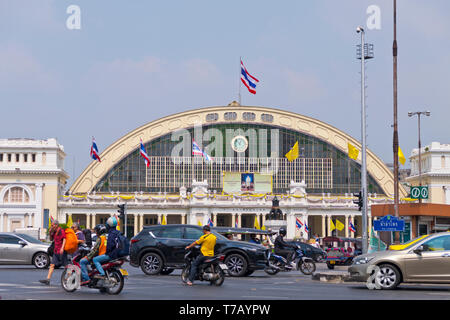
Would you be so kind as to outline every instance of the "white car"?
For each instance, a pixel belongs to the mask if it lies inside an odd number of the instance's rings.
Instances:
[[[0,233],[0,264],[17,265],[26,265],[30,264],[40,269],[47,268],[50,263],[50,258],[47,252],[49,245],[41,241],[26,234],[6,233]]]

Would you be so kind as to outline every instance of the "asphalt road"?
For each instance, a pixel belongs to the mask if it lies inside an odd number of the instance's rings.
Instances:
[[[180,270],[175,270],[171,275],[163,276],[147,276],[139,269],[126,264],[125,268],[129,273],[122,293],[116,296],[101,294],[98,290],[83,288],[72,293],[68,293],[63,290],[60,284],[61,269],[55,270],[50,286],[43,285],[37,280],[46,278],[47,270],[39,270],[31,266],[0,266],[0,297],[4,300],[104,300],[183,300],[187,299],[212,300],[412,300],[416,299],[425,300],[450,300],[450,285],[432,285],[412,284],[402,285],[395,291],[368,290],[364,283],[329,283],[311,280],[311,276],[306,276],[297,271],[270,276],[262,271],[258,271],[248,277],[240,278],[227,277],[221,287],[210,286],[207,282],[196,281],[193,287],[189,287],[182,284],[180,277]],[[317,272],[330,272],[324,264],[318,264]],[[348,267],[337,267],[333,272],[343,272]]]

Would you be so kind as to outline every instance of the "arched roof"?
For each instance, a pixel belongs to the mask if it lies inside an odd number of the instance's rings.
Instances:
[[[240,123],[247,123],[279,126],[315,137],[333,146],[347,154],[349,142],[361,150],[361,145],[356,139],[328,124],[312,118],[291,112],[272,108],[251,106],[241,106],[235,102],[230,105],[197,109],[171,115],[148,123],[132,131],[119,139],[103,151],[100,155],[102,162],[92,161],[89,165],[76,180],[70,188],[70,194],[80,194],[90,192],[104,175],[120,161],[139,147],[141,138],[145,143],[180,129],[186,129],[201,124]],[[367,170],[387,195],[394,195],[394,185],[393,174],[381,160],[371,151],[367,149]],[[237,112],[237,118],[231,121],[223,119],[226,112]],[[246,112],[252,112],[257,116],[251,121],[245,120],[242,115]],[[218,119],[213,122],[206,122],[206,116],[212,113],[218,114]],[[273,116],[273,122],[262,121],[262,114],[269,114]],[[406,198],[407,192],[399,185],[399,195]],[[361,152],[356,160],[361,163]]]

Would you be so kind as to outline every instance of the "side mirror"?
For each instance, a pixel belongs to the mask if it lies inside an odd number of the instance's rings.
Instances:
[[[19,240],[18,244],[22,245],[22,247],[26,246],[27,244],[27,243],[21,240]]]
[[[424,247],[422,245],[413,250],[413,252],[419,255],[422,255],[420,254],[424,251]]]

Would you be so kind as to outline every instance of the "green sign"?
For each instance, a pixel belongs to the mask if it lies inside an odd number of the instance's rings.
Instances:
[[[410,196],[413,199],[428,199],[428,186],[413,186],[415,187],[411,187]]]

